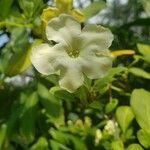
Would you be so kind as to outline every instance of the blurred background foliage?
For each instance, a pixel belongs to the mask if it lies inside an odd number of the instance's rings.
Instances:
[[[121,56],[116,58],[114,62],[113,67],[103,79],[93,80],[86,79],[84,85],[73,94],[59,88],[57,75],[44,76],[40,74],[31,66],[30,59],[30,52],[33,47],[45,41],[44,32],[44,27],[41,18],[42,11],[49,6],[56,6],[53,0],[0,0],[0,149],[5,150],[100,150],[139,150],[150,149],[150,69],[150,0],[74,0],[73,7],[78,9],[85,15],[85,23],[94,23],[103,25],[111,29],[115,37],[111,47],[111,51],[123,49],[131,49],[135,51],[135,55],[131,56]],[[67,0],[57,0],[57,3],[69,2]]]

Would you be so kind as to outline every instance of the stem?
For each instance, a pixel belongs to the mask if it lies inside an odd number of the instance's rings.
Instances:
[[[7,26],[11,26],[20,27],[33,28],[33,26],[34,25],[30,24],[25,25],[12,22],[7,22],[3,21],[1,22],[0,23],[0,27]]]
[[[113,85],[109,84],[109,100],[111,103],[112,99],[112,87],[111,86]]]

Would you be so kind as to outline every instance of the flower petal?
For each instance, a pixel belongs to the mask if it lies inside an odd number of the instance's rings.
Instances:
[[[82,42],[81,51],[81,56],[83,53],[83,55],[87,54],[91,54],[91,52],[96,53],[109,48],[112,42],[113,38],[113,36],[110,30],[99,25],[88,25],[84,27],[80,36]]]
[[[68,57],[66,53],[65,52],[65,46],[61,44],[57,44],[54,46],[53,47],[47,44],[41,44],[41,45],[34,47],[31,54],[31,58],[30,59],[35,68],[41,73],[47,75],[55,73],[56,70],[55,69],[52,64],[55,59],[57,59],[59,57],[63,57],[67,56]]]
[[[95,79],[105,76],[110,68],[112,67],[112,63],[113,57],[105,56],[99,56],[101,57],[96,56],[92,56],[90,57],[82,57],[82,68],[83,74],[84,72],[86,76],[91,79]]]
[[[46,33],[48,40],[52,40],[56,42],[64,42],[68,43],[69,46],[70,39],[71,41],[73,37],[81,33],[81,27],[79,23],[72,17],[68,15],[63,14],[58,17],[54,18],[50,20],[46,29]]]
[[[59,82],[60,87],[72,93],[73,92],[83,84],[84,78],[82,72],[80,72],[77,70],[73,68],[71,69],[71,68],[67,70],[69,71],[66,71],[64,75],[60,81]]]
[[[57,59],[54,63],[55,68],[59,69],[60,71],[61,78],[59,82],[60,87],[67,90],[67,91],[72,92],[73,92],[83,84],[84,79],[81,66],[80,65],[80,61],[79,63],[78,58],[76,59],[67,57],[65,58],[62,57],[62,58]]]

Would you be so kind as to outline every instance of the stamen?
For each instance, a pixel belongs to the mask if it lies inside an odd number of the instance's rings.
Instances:
[[[77,50],[67,50],[67,54],[71,57],[73,58],[77,58],[79,55],[79,51]]]

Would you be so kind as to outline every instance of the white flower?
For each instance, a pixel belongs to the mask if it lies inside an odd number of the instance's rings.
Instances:
[[[100,129],[97,129],[96,131],[95,138],[95,142],[94,140],[96,146],[97,145],[98,145],[100,141],[102,138],[102,133]]]
[[[108,132],[108,134],[113,135],[116,133],[117,126],[118,126],[117,122],[116,122],[113,120],[108,120],[104,128],[104,130]]]
[[[47,75],[53,74],[59,71],[61,77],[59,83],[60,87],[70,92],[73,92],[79,87],[83,84],[84,78],[84,73],[88,78],[93,79],[103,77],[111,67],[112,63],[112,59],[111,54],[108,49],[112,42],[113,36],[109,29],[107,29],[99,25],[86,25],[81,31],[81,26],[79,22],[78,22],[72,17],[68,15],[63,14],[58,17],[54,18],[50,20],[46,29],[46,33],[48,41],[53,41],[57,44],[53,45],[47,44],[47,43],[39,45],[32,50],[31,58],[31,62],[40,73]]]

